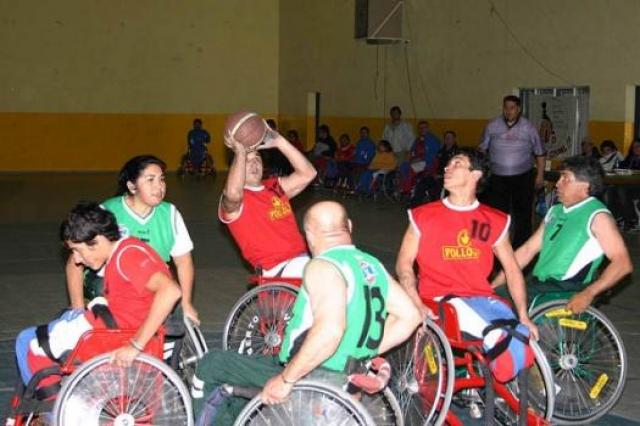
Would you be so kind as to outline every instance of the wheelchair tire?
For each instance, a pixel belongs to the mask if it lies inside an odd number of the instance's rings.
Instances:
[[[225,323],[222,346],[223,350],[229,350],[248,355],[277,355],[281,345],[285,327],[291,317],[291,311],[299,290],[294,286],[284,283],[272,283],[258,286],[243,295],[234,306]]]
[[[371,395],[362,393],[362,397],[361,402],[377,426],[404,426],[404,417],[399,403],[396,397],[388,387],[378,394]]]
[[[268,406],[262,403],[259,396],[251,400],[236,419],[234,426],[285,425],[308,426],[351,425],[358,425],[375,426],[376,424],[363,405],[347,393],[335,387],[314,380],[304,380],[299,382],[294,386],[290,396],[285,403]]]
[[[452,349],[441,329],[430,320],[426,320],[421,331],[415,334],[413,338],[403,345],[386,354],[386,358],[392,366],[392,371],[389,387],[397,398],[403,414],[404,422],[409,425],[443,425],[452,400],[455,372]]]
[[[569,300],[558,300],[542,304],[536,308],[530,316],[539,329],[540,337],[539,343],[555,373],[556,396],[553,422],[560,424],[581,424],[587,422],[593,422],[608,412],[618,401],[624,389],[628,368],[628,360],[622,338],[609,319],[600,311],[592,307],[580,314],[568,314],[562,311]]]
[[[188,317],[184,316],[183,319],[185,328],[185,332],[183,336],[180,340],[175,342],[174,349],[170,362],[171,367],[176,371],[182,380],[189,388],[191,387],[198,361],[209,351],[204,337],[199,327],[192,322]]]
[[[61,426],[92,426],[102,424],[124,425],[129,424],[178,425],[193,426],[191,401],[187,389],[178,376],[170,367],[160,360],[145,354],[140,354],[129,368],[121,368],[111,363],[111,354],[105,354],[94,358],[83,364],[65,381],[55,403],[53,411],[54,424]]]

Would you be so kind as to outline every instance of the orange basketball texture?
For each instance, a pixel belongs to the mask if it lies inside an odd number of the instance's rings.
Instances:
[[[230,115],[227,118],[225,126],[225,131],[229,134],[236,140],[248,148],[252,148],[258,145],[263,140],[267,130],[265,122],[258,114],[245,111],[241,111]]]

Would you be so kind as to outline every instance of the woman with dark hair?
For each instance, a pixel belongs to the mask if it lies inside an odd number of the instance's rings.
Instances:
[[[599,160],[602,167],[605,173],[610,172],[619,167],[619,163],[624,160],[623,154],[619,152],[615,144],[612,140],[604,140],[600,146],[600,151],[602,156]]]
[[[166,193],[165,173],[166,165],[162,160],[150,155],[141,155],[132,158],[123,166],[119,174],[117,195],[103,202],[101,206],[115,215],[122,238],[133,236],[150,245],[167,264],[173,260],[182,292],[182,308],[185,315],[198,323],[198,314],[192,303],[192,293],[194,277],[194,267],[191,254],[193,244],[181,214],[174,205],[164,200]],[[67,285],[72,308],[83,308],[85,297],[91,299],[102,294],[102,279],[90,271],[86,273],[84,266],[76,264],[71,256],[66,264]]]

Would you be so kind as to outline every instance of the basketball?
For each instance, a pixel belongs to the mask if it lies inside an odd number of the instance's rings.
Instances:
[[[237,141],[249,149],[254,148],[262,142],[267,131],[267,127],[263,119],[257,114],[252,112],[240,111],[228,116],[225,126],[225,132],[231,136]]]

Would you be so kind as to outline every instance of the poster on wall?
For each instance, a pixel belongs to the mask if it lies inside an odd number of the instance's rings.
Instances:
[[[578,100],[577,96],[556,96],[544,94],[531,95],[529,106],[529,120],[538,128],[541,139],[546,149],[548,160],[561,160],[571,155],[576,152],[578,127],[578,120],[577,116]]]

